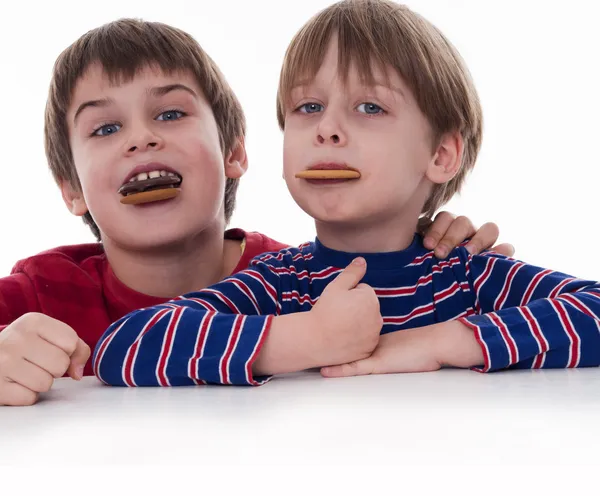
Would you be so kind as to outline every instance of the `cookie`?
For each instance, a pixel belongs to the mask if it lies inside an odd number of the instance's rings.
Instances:
[[[315,179],[319,180],[334,179],[357,179],[361,177],[360,172],[353,170],[306,170],[296,174],[295,177],[302,179]]]
[[[173,198],[179,195],[182,190],[179,188],[166,188],[162,189],[159,189],[130,194],[121,198],[121,204],[136,205],[159,201]]]

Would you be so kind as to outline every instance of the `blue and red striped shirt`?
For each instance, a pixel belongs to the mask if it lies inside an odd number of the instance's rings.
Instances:
[[[328,284],[358,255],[367,260],[367,272],[362,282],[371,285],[378,295],[383,322],[382,334],[458,319],[471,328],[484,352],[485,364],[475,369],[484,372],[510,368],[562,368],[600,365],[600,284],[537,267],[490,252],[471,256],[461,244],[446,260],[441,260],[423,246],[421,236],[416,235],[410,247],[400,252],[371,254],[345,253],[329,249],[317,241],[260,256],[252,261],[249,268],[209,288],[183,296],[167,303],[132,312],[109,327],[99,342],[94,354],[94,373],[106,384],[125,386],[170,386],[214,383],[256,385],[264,383],[270,377],[254,377],[252,366],[268,333],[273,316],[310,310]]]

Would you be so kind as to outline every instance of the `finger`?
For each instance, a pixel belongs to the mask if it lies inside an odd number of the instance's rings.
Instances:
[[[14,382],[15,382],[34,392],[39,393],[48,391],[52,386],[54,379],[51,374],[34,364],[24,359],[20,359],[14,363],[6,373],[6,377]]]
[[[489,249],[497,240],[499,235],[499,227],[494,223],[486,223],[475,233],[470,241],[465,247],[470,254],[473,255],[478,254],[485,250]]]
[[[515,250],[514,246],[508,243],[504,243],[496,246],[492,248],[492,251],[511,258],[515,255]]]
[[[454,220],[434,251],[437,258],[446,258],[450,252],[468,238],[472,236],[476,233],[476,229],[470,219],[464,216],[460,216]]]
[[[326,291],[331,287],[333,288],[349,290],[356,287],[364,276],[366,271],[366,262],[364,258],[358,257],[349,265],[327,286]]]
[[[320,372],[323,377],[344,377],[364,375],[368,375],[372,373],[372,366],[368,357],[367,359],[361,360],[339,365],[323,367]]]
[[[44,315],[40,315],[38,322],[28,322],[28,326],[35,326],[35,332],[42,338],[52,344],[60,348],[70,356],[74,351],[77,345],[78,334],[69,326],[60,321]]]
[[[35,392],[27,388],[20,384],[13,382],[6,382],[0,386],[1,390],[1,394],[0,405],[11,406],[29,406],[34,404],[38,398],[38,393]]]
[[[424,245],[427,249],[433,250],[444,236],[450,226],[456,217],[449,212],[443,211],[438,214],[425,234]]]
[[[70,361],[68,354],[58,347],[41,338],[39,338],[23,351],[23,357],[28,361],[43,369],[56,378],[62,377],[68,368]]]
[[[68,368],[68,375],[72,378],[76,380],[80,380],[83,376],[84,371],[84,367],[88,360],[91,354],[90,348],[83,340],[79,339],[75,350],[70,359],[70,364]]]

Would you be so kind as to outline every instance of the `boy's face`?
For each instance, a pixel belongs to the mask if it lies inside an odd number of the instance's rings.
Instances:
[[[353,225],[402,222],[414,218],[415,223],[429,194],[434,176],[430,173],[438,158],[434,149],[431,129],[408,87],[394,70],[387,71],[388,80],[380,69],[373,67],[373,77],[379,84],[373,87],[362,86],[357,68],[351,68],[345,85],[339,76],[337,64],[337,42],[334,39],[314,80],[293,89],[291,95],[291,106],[286,114],[284,136],[284,174],[289,190],[300,207],[319,222]],[[316,182],[294,178],[296,173],[320,164],[325,168],[330,164],[352,168],[360,172],[361,178],[337,182]]]
[[[131,81],[112,85],[100,66],[94,64],[77,83],[67,115],[71,148],[83,192],[79,193],[63,184],[63,195],[74,214],[83,215],[88,209],[102,232],[104,242],[112,242],[131,249],[145,249],[166,247],[173,243],[181,243],[207,229],[223,219],[222,205],[226,177],[240,177],[246,166],[243,147],[224,159],[213,113],[192,73],[167,74],[149,67],[138,73]],[[122,204],[119,189],[137,167],[149,165],[155,171],[171,171],[182,177],[181,193],[173,199],[136,206]]]

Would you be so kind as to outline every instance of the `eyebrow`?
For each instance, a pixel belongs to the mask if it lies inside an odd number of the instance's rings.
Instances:
[[[180,90],[188,92],[195,98],[198,96],[196,92],[189,87],[179,83],[150,88],[147,92],[150,95],[156,98],[161,97],[171,92]],[[111,98],[102,98],[104,99],[92,100],[84,102],[77,108],[77,110],[74,115],[74,123],[76,123],[79,116],[86,108],[103,108],[114,104],[114,100]]]

